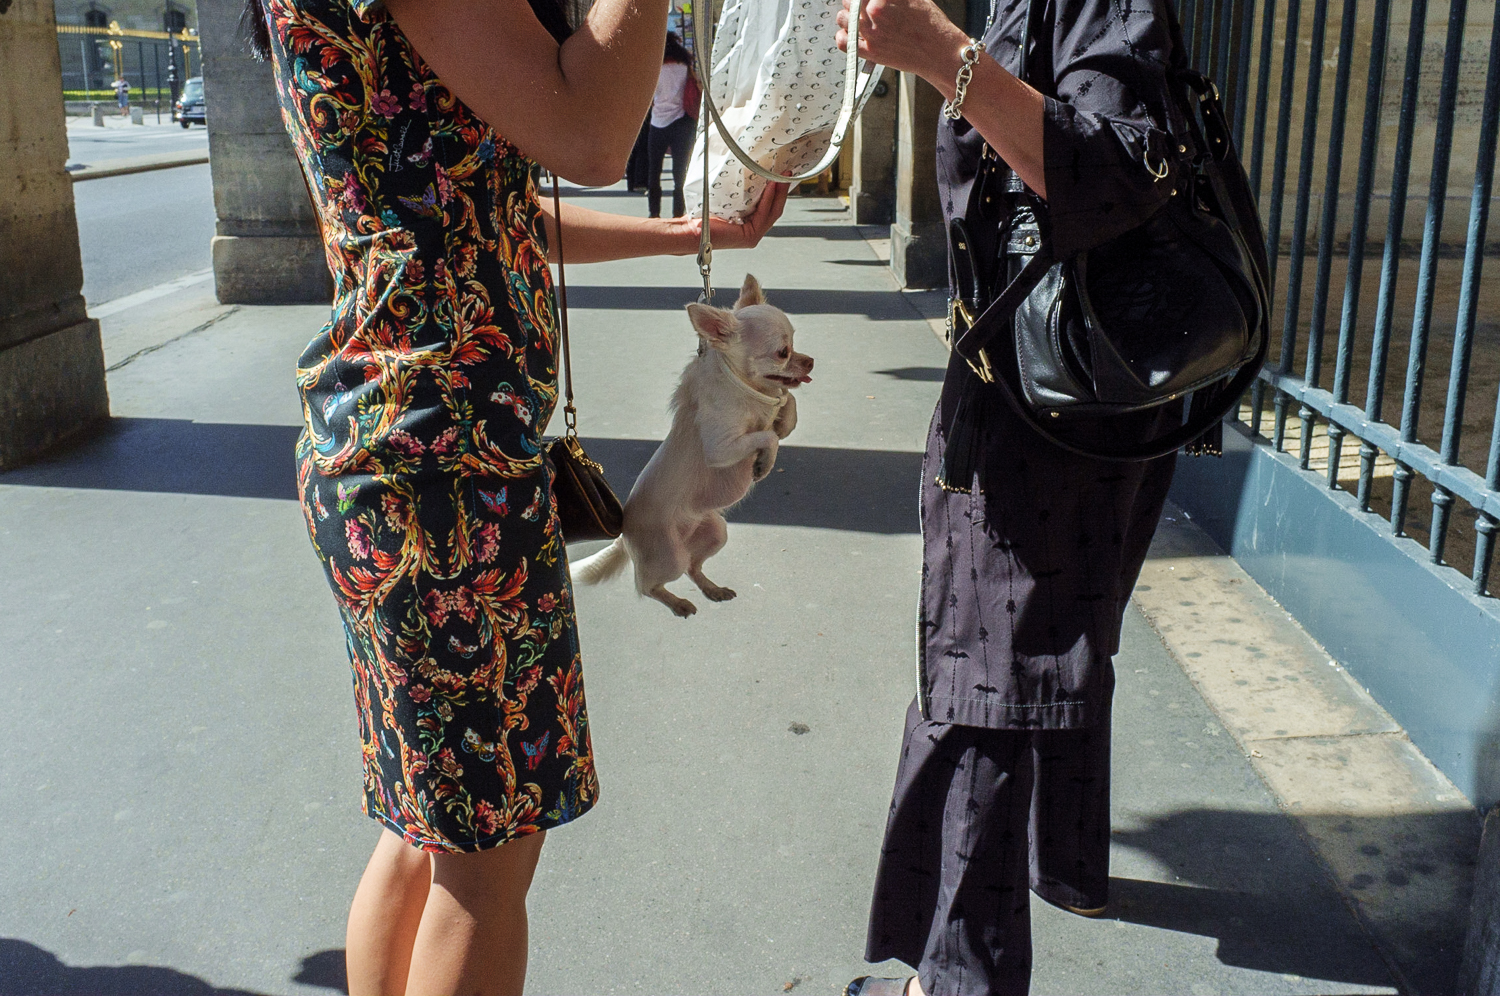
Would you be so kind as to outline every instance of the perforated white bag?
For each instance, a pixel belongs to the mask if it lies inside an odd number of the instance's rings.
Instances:
[[[714,36],[702,115],[711,114],[710,99],[719,112],[721,123],[747,156],[763,168],[778,175],[803,172],[835,154],[832,149],[869,97],[879,76],[878,66],[847,81],[849,59],[835,44],[840,0],[726,0]],[[710,123],[708,134],[709,211],[718,217],[741,222],[757,203],[767,180],[745,167],[727,146],[718,130]],[[700,126],[684,194],[689,205],[700,204],[704,179],[703,131]],[[852,102],[845,103],[846,85],[855,87]]]

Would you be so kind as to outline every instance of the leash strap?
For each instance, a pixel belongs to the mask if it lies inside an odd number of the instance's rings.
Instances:
[[[551,179],[554,208],[554,229],[556,234],[558,315],[565,394],[564,416],[567,436],[577,437],[573,382],[571,374],[571,361],[568,328],[568,311],[560,204],[559,184],[557,174],[552,172]]]

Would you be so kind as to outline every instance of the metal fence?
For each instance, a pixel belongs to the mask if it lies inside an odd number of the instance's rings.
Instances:
[[[1390,535],[1424,542],[1433,563],[1454,563],[1467,571],[1473,592],[1486,595],[1500,505],[1500,293],[1481,284],[1500,114],[1500,3],[1449,0],[1446,15],[1420,0],[1341,0],[1312,0],[1309,19],[1302,0],[1178,0],[1184,33],[1196,64],[1218,80],[1233,111],[1234,131],[1261,206],[1275,282],[1279,348],[1237,415],[1258,443],[1295,455],[1303,470],[1326,471],[1328,487],[1352,490],[1362,511],[1388,519]],[[1447,380],[1441,411],[1423,396],[1430,374],[1446,360]],[[1461,224],[1465,184],[1469,185],[1467,225]],[[1356,111],[1363,122],[1357,133],[1348,126]]]
[[[200,74],[199,43],[197,37],[183,33],[168,36],[167,32],[58,24],[57,30],[64,95],[69,100],[114,100],[112,85],[117,76],[127,79],[133,88],[132,101],[138,103],[158,99],[168,104],[176,97],[169,84],[169,67],[174,68],[178,89],[187,78]]]

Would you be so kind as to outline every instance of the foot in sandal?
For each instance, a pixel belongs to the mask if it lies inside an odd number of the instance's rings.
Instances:
[[[916,976],[901,978],[884,978],[865,976],[857,978],[846,985],[843,991],[844,996],[925,996],[919,980]]]

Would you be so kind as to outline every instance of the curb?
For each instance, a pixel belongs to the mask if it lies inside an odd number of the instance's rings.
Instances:
[[[183,166],[205,164],[209,162],[209,155],[207,151],[201,152],[177,153],[107,160],[97,165],[87,165],[69,174],[73,182],[104,178]]]

